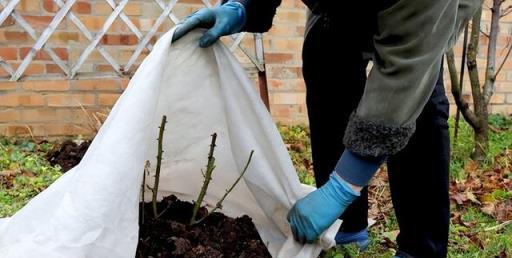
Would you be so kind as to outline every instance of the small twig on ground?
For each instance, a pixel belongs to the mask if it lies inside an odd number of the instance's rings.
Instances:
[[[501,229],[510,224],[512,224],[512,220],[507,220],[509,221],[506,221],[502,223],[492,227],[486,228],[485,227],[484,231],[496,231]]]

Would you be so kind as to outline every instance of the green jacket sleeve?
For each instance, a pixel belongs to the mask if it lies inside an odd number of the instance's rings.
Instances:
[[[344,141],[347,148],[360,155],[377,157],[393,154],[404,148],[415,129],[415,122],[432,93],[440,68],[443,54],[454,41],[464,23],[468,21],[481,3],[480,0],[400,0],[390,7],[378,13],[377,22],[377,31],[374,38],[375,56],[373,67],[368,78],[363,96],[356,110],[350,120],[345,134]]]

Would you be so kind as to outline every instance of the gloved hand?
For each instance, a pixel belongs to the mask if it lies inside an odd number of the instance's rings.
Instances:
[[[199,44],[200,47],[206,47],[210,46],[218,40],[222,36],[240,32],[246,21],[246,16],[245,7],[239,2],[230,1],[220,6],[213,8],[203,8],[189,16],[179,23],[174,33],[172,41],[174,42],[195,28],[206,28],[208,29],[200,39]]]
[[[311,243],[317,239],[325,230],[331,226],[353,200],[361,194],[357,192],[334,171],[327,183],[298,201],[294,204],[287,217],[289,222],[294,236],[296,240],[302,243]]]

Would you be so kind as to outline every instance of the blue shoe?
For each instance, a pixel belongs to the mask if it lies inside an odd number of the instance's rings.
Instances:
[[[351,233],[343,232],[338,232],[335,237],[336,244],[339,245],[343,245],[347,244],[354,243],[359,247],[360,251],[362,251],[366,250],[368,246],[370,241],[369,240],[368,230],[366,228],[358,232],[349,232]]]

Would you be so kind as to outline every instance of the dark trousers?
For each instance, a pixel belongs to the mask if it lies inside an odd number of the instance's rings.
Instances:
[[[400,229],[400,233],[397,239],[399,249],[415,257],[446,257],[449,225],[448,175],[449,171],[449,137],[447,120],[449,106],[444,90],[442,74],[441,72],[434,91],[417,122],[417,129],[404,150],[387,159],[388,170],[392,201]],[[367,62],[363,58],[361,41],[357,39],[357,32],[347,32],[347,27],[356,27],[346,23],[342,25],[334,20],[324,16],[313,26],[305,40],[303,51],[303,73],[307,88],[307,104],[311,136],[313,164],[317,186],[324,185],[344,150],[343,137],[350,114],[355,110],[364,90]],[[343,222],[342,231],[348,232],[361,230],[367,227],[368,207],[368,193],[366,187],[359,198],[352,203],[342,216]]]

